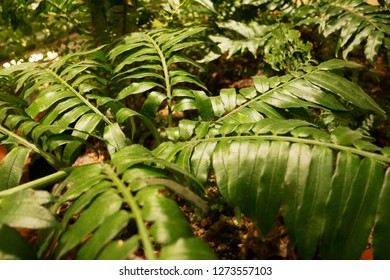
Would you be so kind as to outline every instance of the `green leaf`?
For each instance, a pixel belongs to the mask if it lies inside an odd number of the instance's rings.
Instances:
[[[96,259],[99,253],[107,243],[118,235],[128,223],[130,217],[128,212],[121,210],[107,217],[100,227],[96,230],[94,234],[78,252],[77,255],[77,259],[82,259],[89,260]]]
[[[101,181],[105,177],[102,174],[102,167],[100,163],[91,164],[80,166],[72,171],[68,177],[61,183],[58,189],[63,189],[69,184],[76,184],[59,198],[59,202],[63,203],[67,200],[71,200],[76,198],[95,184]]]
[[[156,55],[152,54],[150,55],[134,56],[136,57],[131,56],[127,59],[126,59],[119,64],[117,66],[114,70],[114,73],[121,73],[122,70],[125,66],[134,64],[135,63],[151,63],[155,62],[156,63],[160,62],[160,57]],[[147,44],[148,43],[144,43],[143,46],[149,46],[149,48],[153,48],[152,46]]]
[[[289,120],[282,120],[276,119],[269,118],[258,121],[252,129],[254,133],[259,134],[266,134],[270,132],[275,135],[288,133],[293,130],[299,127],[304,126],[310,126],[311,124],[305,121],[301,120],[297,120],[293,119]]]
[[[311,137],[316,140],[319,141],[326,142],[330,142],[331,140],[331,136],[327,133],[326,132],[316,128],[312,127],[297,127],[291,131],[291,134],[296,137],[304,138]]]
[[[270,105],[280,108],[299,108],[311,106],[316,107],[316,105],[302,100],[293,95],[289,92],[286,90],[275,90],[266,93],[261,96],[260,100]]]
[[[325,89],[342,97],[347,101],[348,101],[360,108],[373,111],[385,116],[385,113],[376,102],[361,89],[357,84],[350,81],[331,72],[318,71],[309,74],[305,76],[305,80],[306,79],[320,87]]]
[[[389,25],[390,21],[385,11],[377,6],[370,5],[366,3],[368,1],[334,1],[323,4],[320,10],[321,18],[320,20],[321,30],[326,37],[335,32],[338,43],[336,54],[340,47],[344,48],[343,53],[344,58],[355,49],[364,44],[364,52],[368,61],[373,64],[375,57],[378,53],[379,49],[390,33]],[[317,20],[313,22],[319,22]]]
[[[268,91],[270,86],[269,83],[269,79],[265,76],[253,76],[252,79],[254,83],[256,90],[261,93],[264,93]]]
[[[247,141],[229,143],[225,141],[222,141],[216,147],[213,156],[213,167],[217,184],[221,193],[228,203],[235,205],[239,205],[245,214],[248,210],[248,217],[253,217],[257,207],[252,207],[256,204],[257,194],[257,188],[260,184],[261,175],[262,173],[260,168],[263,166],[264,162],[265,150],[266,152],[268,144],[267,142],[260,146],[258,144]],[[259,153],[260,157],[256,157]]]
[[[113,241],[104,248],[100,254],[97,259],[102,260],[124,260],[128,259],[130,255],[136,251],[139,247],[139,236],[137,235],[132,236],[132,237],[125,241],[121,240],[117,240]]]
[[[102,120],[100,116],[94,113],[88,113],[83,115],[79,118],[74,126],[74,130],[72,132],[72,136],[85,140],[86,140],[89,136],[97,127]],[[82,146],[84,144],[80,141],[76,142],[72,142],[65,146],[62,156],[62,160],[69,165],[75,161],[79,150]]]
[[[110,154],[111,155],[122,148],[123,148],[131,144],[130,140],[127,138],[121,129],[118,123],[114,123],[105,127],[104,132],[103,138],[107,141],[107,148]]]
[[[184,49],[191,47],[196,47],[194,46],[199,45],[203,42],[199,41],[185,41],[185,42],[174,45],[176,46],[171,47],[169,51],[167,51],[165,56],[167,57],[171,57],[172,53],[177,52]],[[201,67],[199,63],[198,66],[199,67]]]
[[[34,229],[39,229],[57,226],[57,222],[48,209],[41,205],[51,201],[51,194],[45,191],[36,191],[29,189],[21,191],[0,198],[0,223],[8,225],[12,227],[18,227]]]
[[[249,105],[250,108],[254,108],[257,111],[264,114],[268,117],[271,118],[280,119],[284,119],[284,118],[274,107],[270,106],[262,101],[260,100],[256,100],[258,101],[252,102]]]
[[[337,157],[336,164],[336,168],[331,183],[331,190],[326,207],[325,223],[320,245],[321,256],[326,259],[340,259],[340,250],[343,248],[344,240],[340,238],[336,235],[340,232],[340,228],[346,211],[347,211],[348,203],[352,194],[353,188],[352,188],[354,179],[358,173],[360,160],[357,156],[347,152],[340,152]]]
[[[367,39],[369,35],[373,32],[374,28],[373,26],[369,25],[367,25],[363,30],[358,31],[358,34],[354,37],[352,42],[348,43],[347,47],[344,49],[342,54],[344,59],[347,59],[348,54],[357,47],[361,45],[363,41]]]
[[[284,200],[282,207],[286,225],[289,230],[289,235],[291,242],[291,246],[295,245],[297,241],[297,234],[299,230],[298,226],[300,226],[298,222],[299,210],[302,206],[304,199],[305,188],[308,179],[312,154],[310,147],[307,145],[295,143],[291,145],[289,153],[287,165],[287,171],[285,176],[284,185],[285,190],[284,195]]]
[[[156,114],[159,109],[161,105],[167,98],[167,96],[161,93],[155,91],[151,91],[153,92],[149,93],[141,109],[141,113],[151,118],[157,117],[156,116]]]
[[[297,232],[297,246],[299,251],[303,258],[310,259],[314,256],[317,250],[317,244],[321,235],[325,219],[325,207],[330,189],[329,179],[332,177],[333,171],[333,154],[331,150],[325,147],[318,147],[314,146],[312,151],[309,174],[304,190],[302,203],[297,210],[296,226]]]
[[[176,203],[172,200],[156,193],[153,195],[149,195],[143,202],[142,215],[145,220],[153,222],[150,231],[155,241],[160,244],[170,244],[176,242],[180,238],[190,237],[193,235],[191,227],[189,225],[187,220]]]
[[[211,162],[211,158],[217,143],[209,142],[203,142],[195,147],[192,158],[191,159],[191,167],[192,173],[199,181],[202,185],[205,185],[206,181],[208,180]]]
[[[210,97],[211,105],[212,103],[212,108],[214,112],[215,115],[219,117],[224,116],[222,115],[226,113],[223,102],[222,101],[221,96],[216,96],[214,97]]]
[[[66,231],[64,233],[61,237],[55,252],[55,258],[59,259],[65,255],[69,251],[82,242],[82,240],[90,234],[96,229],[104,222],[106,218],[110,216],[119,210],[122,204],[122,200],[116,192],[112,191],[107,191],[96,198],[88,208],[82,213],[73,226]]]
[[[42,123],[46,124],[50,124],[54,122],[61,114],[68,110],[70,110],[79,105],[80,105],[78,98],[74,97],[75,98],[70,98],[63,101],[57,104],[56,105],[51,111],[47,112],[43,118],[43,119]],[[83,114],[80,114],[75,117],[78,117]],[[89,108],[86,106],[81,106],[84,107]]]
[[[259,141],[255,142],[245,141],[238,141],[233,143],[221,142],[216,147],[213,157],[213,167],[217,184],[222,195],[227,201],[233,205],[238,205],[244,214],[248,217],[256,220],[262,232],[266,235],[274,223],[280,209],[282,198],[284,174],[285,174],[289,147],[288,143],[278,142]]]
[[[338,110],[343,111],[347,109],[343,105],[339,100],[339,99],[332,95],[328,93],[323,91],[319,88],[305,80],[297,80],[287,84],[283,88],[287,90],[291,93],[303,100],[308,101],[333,110]]]
[[[112,156],[112,162],[115,166],[117,169],[118,173],[122,173],[132,166],[141,162],[142,162],[153,159],[154,158],[152,154],[148,149],[141,145],[136,144],[125,147],[116,153]]]
[[[194,76],[190,76],[190,75],[185,73],[181,73],[181,75],[172,75],[171,73],[171,85],[177,85],[181,83],[185,83],[197,85],[199,87],[205,90],[207,90],[207,87],[200,81]],[[181,71],[179,72],[183,72],[185,71]]]
[[[363,138],[364,136],[361,132],[356,130],[352,130],[347,127],[337,127],[333,132],[331,137],[332,137],[333,142],[343,145],[351,145],[355,143],[357,141]]]
[[[351,18],[352,16],[348,14],[343,14],[345,15],[340,16],[335,20],[329,21],[324,25],[323,32],[325,37],[327,37],[332,33],[341,29],[345,23],[346,22],[348,22]],[[333,14],[329,14],[330,17]]]
[[[388,235],[390,228],[390,203],[388,203],[390,200],[390,169],[387,169],[379,200],[378,209],[375,226],[373,234],[373,239],[374,259],[381,260],[386,260],[390,259],[390,244],[388,240]]]
[[[364,52],[367,58],[370,62],[370,63],[374,64],[374,60],[376,56],[378,53],[380,47],[383,43],[384,37],[384,33],[383,33],[379,31],[373,31],[368,38],[365,47]]]
[[[340,47],[342,47],[347,44],[350,39],[354,37],[356,31],[359,30],[359,26],[362,24],[365,24],[363,20],[360,16],[353,16],[351,20],[348,23],[348,25],[344,25],[340,33],[340,38],[342,38],[342,43],[341,41]]]
[[[372,151],[372,152],[376,151],[380,151],[381,149],[377,146],[371,143],[364,140],[358,140],[352,144],[359,149],[368,151]]]
[[[0,191],[12,188],[18,185],[23,174],[24,168],[26,164],[27,159],[31,150],[27,148],[21,147],[16,147],[12,149],[0,163]]]
[[[0,240],[4,241],[0,243],[0,260],[29,260],[38,259],[34,252],[32,248],[25,242],[19,232],[5,224],[0,224]]]
[[[364,66],[355,62],[342,60],[338,59],[331,59],[329,60],[321,63],[316,67],[321,70],[332,70],[344,68],[360,68]]]
[[[201,68],[200,64],[197,63],[191,59],[182,55],[176,54],[175,54],[167,61],[167,65],[168,67],[172,65],[172,64],[183,63],[187,63],[195,67],[200,68]]]
[[[239,90],[240,94],[244,96],[244,97],[248,99],[252,99],[257,96],[256,88],[253,86],[249,87],[246,87]]]
[[[136,83],[134,82],[129,86],[125,88],[120,92],[116,98],[116,100],[121,100],[130,95],[132,95],[144,93],[154,88],[155,87],[160,87],[160,84],[153,82],[144,82]]]
[[[26,112],[31,118],[35,118],[39,113],[44,111],[48,109],[54,104],[64,99],[66,99],[70,98],[74,96],[74,94],[68,91],[49,91],[45,94],[40,94],[38,98],[34,100],[34,102],[27,108]]]
[[[214,8],[213,2],[209,0],[196,0],[194,1],[200,4],[205,7],[211,11],[215,13],[217,13],[215,9]]]
[[[116,115],[116,116],[118,123],[122,124],[123,123],[129,118],[135,117],[139,117],[141,120],[145,125],[151,132],[155,138],[158,143],[159,141],[159,136],[154,123],[150,118],[131,109],[127,108],[122,108],[120,109],[119,109]]]
[[[188,139],[194,134],[195,128],[198,123],[198,122],[184,119],[180,121],[178,126],[179,128],[180,134],[182,139]]]
[[[198,239],[194,238],[188,238],[186,239],[180,239],[175,243],[171,245],[163,247],[161,250],[160,259],[163,260],[215,260],[216,256],[212,252],[210,248],[202,241]]]
[[[279,212],[283,198],[280,194],[284,192],[283,184],[285,172],[286,172],[289,146],[289,144],[285,142],[279,142],[275,141],[270,143],[268,151],[264,151],[265,161],[264,167],[257,166],[254,170],[255,173],[262,169],[261,173],[259,171],[258,175],[261,175],[260,182],[256,190],[257,198],[256,205],[252,208],[256,209],[255,218],[260,229],[264,236],[269,232],[273,225]],[[262,158],[260,147],[257,151],[257,157]],[[251,174],[252,176],[256,176],[256,174]],[[257,162],[260,159],[256,159]]]
[[[62,224],[65,224],[69,222],[72,217],[73,217],[84,210],[91,202],[95,198],[102,193],[106,191],[111,187],[111,183],[107,181],[100,181],[100,182],[92,186],[91,186],[86,190],[71,204],[69,208],[65,213],[62,220]],[[77,186],[80,190],[79,185],[81,184],[85,186],[88,185],[87,183],[86,185],[82,182],[72,186],[71,190]]]
[[[208,121],[208,120],[212,120],[214,117],[213,109],[212,104],[209,97],[208,97],[204,91],[193,91],[194,95],[197,105],[199,113],[203,120]]]
[[[188,28],[180,30],[176,34],[172,33],[176,36],[171,36],[170,39],[163,43],[161,47],[161,50],[165,52],[169,51],[170,48],[174,46],[178,43],[181,42],[187,38],[205,30],[205,27],[191,27],[193,28]]]
[[[109,56],[111,60],[115,60],[117,56],[125,52],[133,50],[139,47],[141,47],[147,44],[146,42],[134,40],[135,41],[131,43],[133,44],[122,44],[115,47],[109,52]],[[133,37],[137,34],[133,34],[130,36],[126,38],[131,39],[129,38],[134,39]]]
[[[236,90],[233,88],[229,89],[222,89],[220,92],[221,99],[224,104],[224,107],[226,111],[229,111],[233,110],[236,106]]]
[[[146,165],[136,165],[131,168],[126,170],[123,174],[122,177],[123,181],[128,183],[131,184],[131,187],[133,191],[137,191],[138,189],[132,187],[136,184],[133,184],[139,182],[144,186],[145,185],[140,182],[142,179],[153,178],[163,178],[167,177],[167,173],[163,170],[153,167]]]
[[[194,110],[198,109],[196,105],[196,101],[193,99],[187,98],[183,98],[174,104],[174,106],[173,110],[176,112],[180,112],[190,110]]]
[[[351,191],[342,215],[342,218],[337,228],[333,226],[334,236],[334,242],[331,249],[333,253],[337,249],[337,255],[324,255],[325,258],[352,259],[358,259],[365,248],[371,231],[374,224],[375,214],[377,210],[378,200],[380,191],[383,181],[384,174],[382,166],[374,160],[366,158],[361,161],[358,171],[354,178]],[[341,247],[334,248],[333,246],[341,245]]]

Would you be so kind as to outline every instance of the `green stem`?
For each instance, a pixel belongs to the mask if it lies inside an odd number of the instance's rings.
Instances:
[[[13,138],[18,142],[24,146],[34,151],[34,152],[41,153],[41,152],[38,147],[33,144],[29,142],[25,139],[21,137],[20,136],[4,127],[0,124],[0,132]]]
[[[57,171],[57,172],[47,176],[29,182],[10,189],[5,190],[0,192],[0,197],[7,196],[26,189],[31,189],[42,188],[49,185],[53,184],[68,176],[69,175],[69,171],[61,170],[62,171]]]
[[[127,188],[123,181],[119,179],[117,175],[110,165],[104,165],[105,172],[112,181],[124,198],[126,202],[130,207],[135,219],[141,240],[141,242],[144,248],[146,258],[150,260],[154,260],[155,258],[153,246],[149,238],[149,234],[143,219],[141,210],[136,201],[136,200],[132,194]]]
[[[63,167],[63,164],[55,157],[51,154],[45,152],[40,149],[35,145],[31,143],[22,137],[4,127],[0,124],[0,132],[10,137],[15,139],[18,143],[26,147],[43,156],[48,162],[48,163],[56,169],[59,169]]]
[[[172,127],[173,123],[172,106],[172,92],[170,80],[169,71],[165,57],[162,51],[154,39],[147,34],[146,35],[148,39],[153,45],[156,50],[157,51],[161,61],[164,75],[165,82],[165,86],[167,98],[168,110],[168,127]]]

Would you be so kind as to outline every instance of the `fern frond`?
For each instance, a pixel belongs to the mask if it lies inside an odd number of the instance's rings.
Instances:
[[[364,43],[364,53],[369,62],[373,64],[380,47],[383,46],[389,49],[390,47],[388,38],[390,33],[390,17],[388,10],[380,8],[379,6],[373,6],[368,4],[364,1],[348,0],[350,1],[330,1],[321,7],[321,16],[320,29],[326,37],[332,34],[338,34],[340,42],[337,50],[342,49],[342,55],[345,60],[350,52]]]
[[[381,115],[385,114],[378,104],[357,85],[332,71],[344,68],[358,68],[360,64],[334,59],[322,63],[315,67],[305,67],[300,71],[294,72],[280,77],[276,76],[272,77],[258,76],[253,77],[254,86],[241,89],[238,93],[235,89],[222,89],[219,96],[208,97],[204,91],[181,91],[176,94],[181,98],[173,108],[180,110],[197,110],[201,118],[205,121],[215,121],[212,125],[223,135],[235,126],[241,127],[246,123],[256,122],[266,117],[281,119],[286,118],[286,112],[294,108],[302,109],[308,119],[312,118],[306,111],[310,107],[330,110],[334,112],[351,110],[351,104],[361,109],[372,111]],[[167,130],[168,137],[172,140],[183,139],[184,134],[178,133],[180,127]],[[187,133],[188,137],[194,135]]]
[[[340,257],[348,259],[357,259],[364,248],[373,225],[380,191],[385,191],[383,166],[390,164],[390,159],[385,151],[374,145],[360,132],[340,127],[331,135],[303,121],[264,119],[247,126],[247,132],[235,135],[236,127],[228,134],[215,137],[210,134],[208,138],[180,141],[176,144],[166,143],[159,146],[154,152],[156,156],[173,160],[183,168],[196,175],[202,183],[206,183],[210,174],[214,175],[218,189],[222,195],[231,205],[239,206],[245,215],[255,220],[264,234],[269,231],[281,209],[288,229],[292,245],[296,245],[303,258],[313,258],[322,237],[327,240],[326,244],[320,253],[322,258],[331,258]],[[337,245],[333,241],[329,234],[337,235]],[[336,256],[335,250],[344,252]],[[381,235],[382,241],[387,238]]]
[[[54,152],[60,155],[60,160],[67,165],[72,164],[79,154],[81,148],[92,134],[96,137],[103,136],[108,143],[109,151],[113,152],[130,143],[129,139],[115,122],[115,113],[124,106],[108,96],[107,81],[111,74],[111,70],[104,62],[106,58],[99,48],[80,54],[72,54],[61,58],[57,61],[50,63],[26,63],[2,70],[2,74],[10,76],[17,80],[15,92],[21,92],[20,96],[2,95],[4,113],[0,116],[4,121],[4,125],[11,131],[18,131],[25,140],[38,146],[41,151]],[[149,121],[148,127],[155,130]],[[14,106],[17,104],[23,111]],[[114,113],[114,118],[108,115]]]
[[[210,39],[217,44],[222,54],[223,53],[227,53],[229,58],[238,52],[243,53],[247,50],[255,57],[257,56],[258,50],[259,47],[264,45],[264,44],[271,35],[272,30],[276,29],[278,27],[275,25],[261,25],[257,22],[253,22],[246,24],[242,22],[238,22],[233,20],[228,20],[230,21],[218,23],[218,27],[223,30],[227,30],[227,35],[210,35]],[[202,62],[205,62],[213,60],[219,57],[218,53],[211,52],[206,57],[202,59]]]
[[[228,89],[222,91],[218,97],[208,97],[204,92],[194,91],[182,98],[192,100],[193,108],[197,108],[203,121],[180,121],[178,127],[167,130],[168,137],[177,143],[163,143],[153,151],[154,155],[176,162],[180,167],[195,175],[202,184],[206,184],[212,173],[222,196],[232,205],[240,207],[243,213],[257,222],[264,235],[269,231],[281,209],[288,229],[292,246],[296,245],[303,258],[313,258],[319,244],[327,244],[320,253],[322,258],[336,258],[335,250],[343,248],[339,257],[349,259],[358,258],[363,250],[374,223],[380,192],[387,190],[383,168],[390,163],[387,151],[374,145],[371,139],[361,132],[338,126],[331,134],[318,128],[311,122],[295,119],[284,119],[282,109],[313,107],[347,111],[350,103],[360,108],[383,114],[382,109],[362,90],[344,78],[332,72],[345,67],[354,68],[360,65],[339,60],[331,60],[314,67],[307,67],[298,72],[279,77],[253,77],[254,86],[240,90]],[[332,240],[332,234],[338,238],[337,246]],[[334,225],[337,221],[340,225],[335,232]],[[342,235],[350,228],[349,236]],[[381,236],[381,242],[388,238]],[[313,225],[309,230],[307,224]],[[380,224],[385,222],[380,218]]]
[[[12,188],[18,185],[23,174],[23,168],[26,163],[28,156],[30,152],[30,149],[23,147],[17,147],[13,149],[8,153],[4,159],[2,159],[0,167],[0,191]]]
[[[188,38],[204,30],[204,28],[199,27],[195,28],[186,28],[178,31],[158,30],[134,33],[127,37],[110,51],[110,59],[117,64],[114,70],[114,77],[113,82],[124,86],[116,96],[116,100],[121,100],[131,95],[136,95],[148,93],[144,105],[141,109],[141,114],[154,118],[163,101],[167,101],[170,119],[169,122],[171,127],[171,111],[174,89],[188,85],[207,90],[205,86],[195,76],[184,70],[179,68],[181,63],[190,64],[196,67],[201,67],[197,63],[180,53],[182,50],[199,43],[198,41],[188,41]]]
[[[57,259],[61,259],[67,254],[71,253],[75,254],[77,259],[120,259],[135,258],[134,251],[143,250],[147,259],[155,259],[154,246],[162,246],[164,253],[159,258],[178,258],[177,254],[171,251],[170,247],[180,248],[188,253],[183,254],[179,257],[185,259],[204,258],[209,259],[214,257],[207,245],[199,240],[195,241],[190,227],[187,220],[174,200],[167,195],[167,189],[179,195],[205,210],[206,205],[195,193],[174,179],[187,174],[170,163],[155,157],[146,148],[136,145],[122,149],[112,156],[111,164],[95,164],[78,167],[61,183],[56,193],[60,197],[53,207],[53,212],[57,212],[68,201],[72,201],[71,207],[65,209],[60,228],[44,235],[45,241],[41,248],[41,254],[48,249]],[[75,214],[80,217],[69,227]],[[52,251],[51,246],[57,243],[56,248]],[[151,166],[152,162],[161,167]],[[193,246],[199,246],[195,251]]]

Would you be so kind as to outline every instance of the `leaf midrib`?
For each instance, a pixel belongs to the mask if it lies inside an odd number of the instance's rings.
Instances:
[[[187,141],[188,145],[196,145],[202,142],[208,142],[206,141],[215,142],[226,141],[233,140],[231,141],[244,140],[252,140],[275,141],[282,141],[294,143],[298,143],[305,144],[309,145],[322,146],[335,150],[344,151],[364,157],[371,158],[378,161],[386,163],[390,163],[390,157],[384,155],[373,153],[368,151],[360,150],[356,148],[348,146],[344,146],[333,143],[318,141],[317,140],[300,138],[289,136],[267,135],[247,135],[245,136],[224,136],[216,138],[199,139],[195,139]],[[186,143],[185,141],[181,143]]]

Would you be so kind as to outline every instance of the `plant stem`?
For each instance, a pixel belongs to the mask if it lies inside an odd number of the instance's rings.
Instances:
[[[31,189],[42,188],[48,185],[53,184],[59,181],[69,175],[69,172],[64,170],[60,170],[55,173],[52,174],[29,182],[10,189],[5,190],[0,192],[0,197],[6,196],[27,189]]]
[[[128,190],[126,186],[121,179],[119,179],[117,175],[110,165],[105,164],[104,169],[105,173],[107,174],[124,198],[126,202],[130,207],[133,214],[134,214],[134,218],[136,222],[142,244],[144,248],[146,258],[150,260],[154,260],[155,258],[152,242],[149,239],[149,234],[143,219],[141,210],[138,205],[132,193]]]
[[[15,139],[17,142],[26,147],[43,156],[48,162],[48,163],[56,169],[59,169],[63,167],[63,165],[61,161],[60,161],[55,157],[51,154],[45,152],[41,150],[35,145],[31,143],[27,140],[13,132],[4,127],[0,124],[0,132],[10,137]]]
[[[154,39],[147,34],[146,35],[149,40],[153,45],[158,53],[160,60],[161,61],[164,74],[165,84],[166,93],[167,97],[168,113],[168,127],[172,127],[173,123],[172,106],[172,92],[170,80],[169,71],[165,57],[162,51]]]

